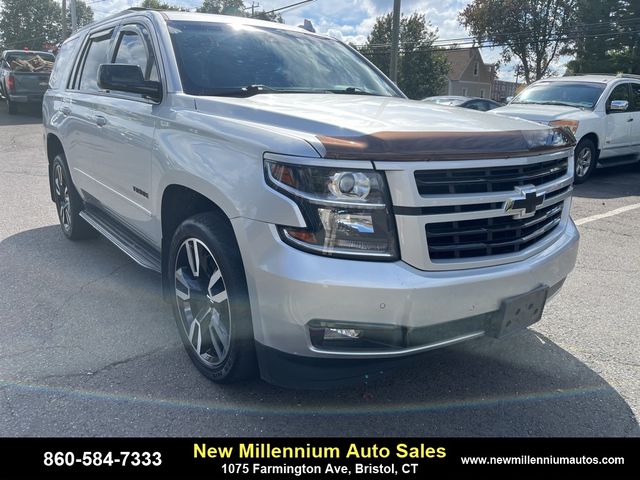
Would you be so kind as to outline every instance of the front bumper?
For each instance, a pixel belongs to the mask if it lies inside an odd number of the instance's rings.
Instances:
[[[299,251],[283,243],[273,225],[242,218],[232,220],[243,258],[251,301],[255,337],[262,357],[299,359],[301,365],[313,359],[364,360],[365,364],[374,359],[402,357],[486,334],[486,320],[501,308],[503,300],[529,292],[541,286],[559,287],[575,265],[579,235],[573,222],[569,221],[560,238],[549,247],[524,261],[496,266],[454,271],[421,271],[401,261],[390,263],[327,258]],[[319,349],[312,345],[307,324],[314,320],[398,326],[410,331],[419,332],[430,326],[457,325],[450,338],[439,337],[435,343],[424,336],[426,342],[395,349],[340,351]],[[262,376],[276,383],[284,383],[270,377],[276,372],[261,363]],[[482,321],[455,322],[465,319],[482,319],[486,319]]]

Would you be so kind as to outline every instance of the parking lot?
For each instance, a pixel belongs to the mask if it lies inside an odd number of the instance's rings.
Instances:
[[[547,307],[542,321],[521,334],[502,340],[482,339],[416,357],[413,367],[393,372],[376,381],[328,391],[284,390],[256,380],[241,385],[217,386],[198,374],[182,348],[169,307],[161,301],[159,277],[139,267],[103,238],[80,243],[67,242],[59,228],[54,205],[50,202],[40,116],[35,112],[9,117],[3,104],[0,108],[0,328],[0,431],[2,435],[173,436],[349,436],[638,436],[640,407],[640,219],[640,195],[640,165],[598,170],[592,180],[576,189],[572,212],[582,235],[578,265],[562,291]]]

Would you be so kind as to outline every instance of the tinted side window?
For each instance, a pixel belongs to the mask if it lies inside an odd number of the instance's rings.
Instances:
[[[636,83],[632,83],[631,85],[633,101],[633,105],[632,107],[634,111],[640,111],[640,84]]]
[[[629,91],[629,83],[624,83],[615,87],[607,100],[606,105],[607,113],[620,113],[616,111],[610,111],[611,102],[616,100],[621,101],[627,101],[631,105],[631,101]]]
[[[91,39],[85,59],[79,85],[79,89],[85,91],[98,91],[99,89],[97,83],[97,73],[100,64],[108,63],[107,55],[108,53],[111,36],[109,33],[109,35],[98,37]]]
[[[78,36],[64,43],[59,50],[50,78],[49,84],[51,89],[64,89],[69,75],[69,71],[74,62],[73,63],[74,58],[72,56],[78,41]]]
[[[142,70],[145,80],[158,81],[157,67],[148,42],[147,41],[148,35],[143,38],[140,34],[135,31],[126,30],[121,33],[119,39],[115,58],[113,62],[127,64],[138,65]],[[146,33],[145,27],[140,27],[141,32]]]

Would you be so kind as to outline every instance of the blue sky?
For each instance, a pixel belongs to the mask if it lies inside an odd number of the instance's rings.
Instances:
[[[300,25],[305,18],[311,20],[317,31],[359,44],[364,43],[377,17],[392,10],[394,0],[317,0],[306,5],[288,11],[283,14],[284,22],[291,25]],[[428,20],[437,28],[440,39],[456,39],[468,37],[468,33],[458,24],[457,15],[471,0],[402,0],[402,10],[406,15],[417,11],[425,14]],[[129,7],[139,5],[142,0],[86,0],[94,10],[96,20]],[[260,5],[258,9],[270,10],[296,2],[298,0],[256,0]],[[482,52],[485,63],[493,63],[499,59],[499,50],[485,48]],[[513,65],[501,65],[499,72],[499,78],[513,81]],[[194,8],[200,6],[203,0],[167,0],[172,4]],[[249,6],[251,1],[245,0],[245,5]]]

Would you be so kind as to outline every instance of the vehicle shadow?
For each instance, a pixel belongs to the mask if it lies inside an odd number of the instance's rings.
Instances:
[[[19,108],[18,113],[13,115],[9,115],[6,102],[0,100],[0,126],[5,125],[17,125],[42,124],[42,108],[41,104],[36,104],[20,105]]]
[[[601,168],[595,170],[590,178],[583,184],[574,186],[574,190],[573,195],[577,197],[600,199],[609,199],[630,196],[640,196],[640,163],[636,163],[613,167]]]
[[[533,329],[502,340],[483,339],[415,357],[412,366],[389,372],[373,382],[364,378],[350,386],[321,391],[287,390],[255,380],[233,385],[217,385],[208,381],[191,365],[180,343],[169,307],[160,300],[159,277],[137,266],[101,237],[87,242],[67,242],[56,224],[19,233],[0,241],[0,277],[3,281],[3,300],[0,316],[3,334],[0,338],[0,382],[10,410],[0,405],[0,430],[7,435],[309,436],[639,436],[640,428],[628,404],[614,388],[584,363]],[[6,412],[21,411],[19,417]]]

